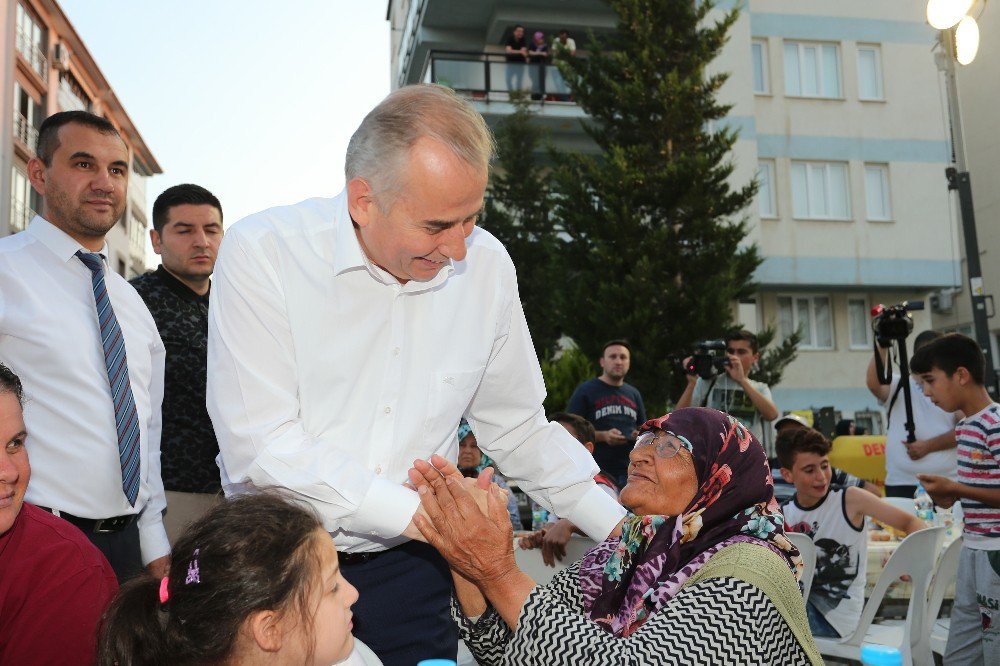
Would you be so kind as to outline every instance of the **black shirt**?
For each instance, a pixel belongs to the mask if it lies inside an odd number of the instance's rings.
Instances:
[[[517,51],[528,46],[524,37],[517,39],[512,35],[506,42],[506,46],[516,51]],[[519,53],[506,53],[506,60],[509,62],[526,62],[525,56]]]
[[[164,389],[162,413],[161,462],[164,489],[172,491],[199,493],[215,493],[221,489],[220,474],[215,458],[220,451],[206,406],[207,346],[209,300],[207,293],[203,296],[197,294],[161,266],[154,271],[135,278],[131,282],[150,310],[166,350]]]

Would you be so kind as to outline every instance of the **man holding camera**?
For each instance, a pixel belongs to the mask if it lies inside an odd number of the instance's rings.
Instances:
[[[770,458],[774,456],[774,448],[769,427],[765,428],[765,422],[771,422],[780,415],[771,397],[770,388],[766,384],[749,379],[748,375],[752,367],[759,359],[759,347],[756,335],[745,329],[728,334],[725,339],[727,362],[723,368],[725,372],[711,379],[706,380],[688,371],[686,388],[677,402],[676,408],[697,406],[714,408],[727,413],[741,421],[761,442]],[[684,360],[684,368],[691,368],[692,357]]]
[[[885,459],[886,467],[885,492],[888,497],[913,497],[918,483],[917,474],[932,474],[955,479],[957,474],[957,460],[955,430],[957,415],[940,410],[925,394],[918,378],[909,375],[915,442],[907,443],[905,398],[899,372],[893,372],[890,385],[879,383],[876,361],[873,356],[867,369],[866,382],[868,388],[887,412]],[[940,336],[939,332],[927,330],[917,335],[914,341],[914,352]],[[893,341],[880,342],[879,353],[884,364]]]

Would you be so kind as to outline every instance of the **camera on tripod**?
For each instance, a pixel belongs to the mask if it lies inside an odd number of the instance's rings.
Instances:
[[[906,339],[913,329],[913,322],[909,312],[924,310],[924,301],[917,301],[909,302],[905,301],[895,305],[887,306],[880,304],[873,307],[871,313],[873,317],[872,328],[881,347],[889,347],[893,341],[901,341]]]
[[[724,368],[729,366],[730,362],[726,352],[727,344],[721,340],[709,340],[697,343],[695,352],[691,357],[687,366],[683,368],[685,373],[689,375],[696,375],[707,381],[724,372]]]

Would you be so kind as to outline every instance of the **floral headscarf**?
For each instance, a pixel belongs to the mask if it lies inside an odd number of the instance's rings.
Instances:
[[[705,408],[685,408],[646,422],[639,432],[660,429],[675,435],[693,457],[699,489],[690,505],[678,516],[628,514],[619,539],[608,539],[584,555],[579,571],[585,613],[608,632],[621,637],[630,635],[677,593],[681,586],[719,550],[736,542],[757,543],[783,556],[797,577],[802,567],[798,552],[784,535],[783,518],[773,492],[773,482],[765,452],[753,434],[735,418],[716,410]]]
[[[481,459],[479,464],[473,468],[469,469],[459,469],[467,476],[476,476],[488,466],[496,467],[491,458],[481,451]],[[467,436],[473,433],[471,427],[463,418],[457,430],[457,439],[459,443]]]

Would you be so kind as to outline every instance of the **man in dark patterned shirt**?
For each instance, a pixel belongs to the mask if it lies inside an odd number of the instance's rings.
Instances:
[[[131,281],[151,312],[166,349],[166,360],[162,434],[162,473],[167,502],[164,522],[170,542],[175,542],[185,526],[197,518],[216,501],[221,488],[219,470],[215,461],[219,448],[206,407],[206,356],[210,279],[223,233],[221,203],[209,191],[197,185],[185,184],[168,188],[156,199],[153,209],[153,229],[150,233],[154,251],[161,256],[162,266]]]

